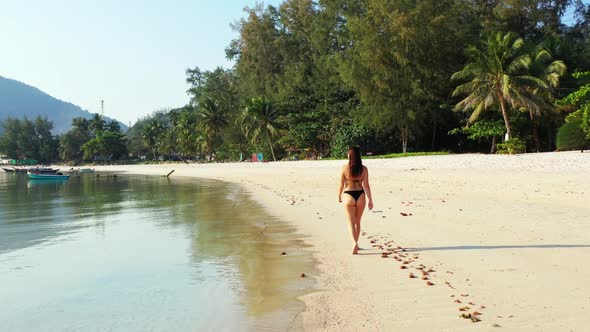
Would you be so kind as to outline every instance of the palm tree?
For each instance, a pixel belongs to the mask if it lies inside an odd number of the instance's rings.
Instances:
[[[95,113],[90,120],[90,128],[95,136],[101,132],[104,131],[106,123],[103,116],[97,113]]]
[[[533,127],[533,132],[535,140],[537,153],[541,150],[541,141],[539,135],[539,122],[538,118],[542,115],[542,112],[547,112],[554,109],[553,96],[553,89],[558,87],[561,78],[565,73],[567,68],[563,61],[559,60],[554,60],[553,56],[549,50],[541,43],[533,52],[532,57],[532,61],[529,69],[530,75],[536,77],[545,83],[545,87],[538,86],[526,88],[529,96],[540,107],[536,108],[523,108],[523,111],[528,111]]]
[[[72,126],[79,129],[80,130],[85,132],[89,132],[90,130],[90,121],[87,119],[81,117],[77,117],[72,119]]]
[[[512,135],[508,112],[508,105],[515,109],[522,108],[535,112],[539,111],[539,105],[530,96],[527,92],[537,88],[545,89],[549,87],[546,82],[528,74],[532,60],[530,55],[523,51],[524,40],[513,33],[496,33],[489,38],[481,49],[474,46],[469,47],[467,51],[471,61],[460,71],[453,74],[451,80],[468,80],[469,82],[459,85],[453,92],[453,96],[468,95],[455,106],[455,110],[473,111],[468,121],[472,123],[477,120],[482,113],[495,105],[499,106],[506,128],[508,139],[512,139]]]
[[[200,108],[199,113],[199,128],[203,131],[206,136],[206,143],[205,149],[208,153],[213,154],[213,144],[220,135],[223,130],[229,123],[227,116],[219,107],[217,102],[216,102],[211,99],[207,98]]]
[[[171,120],[174,126],[173,128],[176,138],[176,145],[184,156],[190,156],[194,157],[197,151],[197,144],[196,139],[197,133],[196,129],[197,125],[197,114],[192,107],[188,106],[174,114]]]
[[[109,131],[118,133],[122,132],[119,122],[115,120],[111,120],[106,123],[106,130]]]
[[[270,147],[273,160],[276,161],[276,158],[273,147],[273,138],[277,132],[277,118],[278,114],[271,102],[264,98],[259,97],[255,97],[246,101],[238,120],[241,124],[244,135],[251,140],[252,144],[254,144],[265,137]]]
[[[156,152],[156,148],[160,139],[162,135],[165,131],[165,126],[161,119],[157,117],[153,117],[144,127],[143,126],[141,135],[144,142],[152,152],[155,161],[157,159]]]

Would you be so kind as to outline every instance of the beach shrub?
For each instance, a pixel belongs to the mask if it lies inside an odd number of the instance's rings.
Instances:
[[[590,139],[590,71],[585,72],[579,72],[572,74],[579,84],[579,88],[562,99],[556,102],[557,106],[572,106],[576,107],[576,111],[566,117],[566,122],[571,122],[575,120],[579,120],[578,125],[586,135],[587,138]],[[574,129],[565,129],[569,131]]]
[[[346,158],[348,150],[350,146],[360,146],[362,147],[366,145],[372,137],[372,133],[369,128],[362,124],[356,123],[351,123],[353,124],[341,126],[337,131],[332,142],[332,146],[330,156],[336,158]]]
[[[491,139],[491,153],[494,153],[496,142],[496,138],[504,135],[505,131],[505,125],[503,120],[495,120],[497,121],[483,119],[485,120],[479,120],[473,123],[472,125],[458,128],[456,128],[448,132],[449,135],[466,134],[467,138],[474,141],[484,139]]]
[[[560,128],[558,132],[556,137],[556,141],[557,149],[561,151],[583,149],[589,146],[590,141],[587,137],[586,134],[582,128],[582,118],[573,118],[563,124]]]
[[[501,143],[496,145],[498,154],[514,154],[525,153],[526,151],[526,142],[519,138],[513,138]]]

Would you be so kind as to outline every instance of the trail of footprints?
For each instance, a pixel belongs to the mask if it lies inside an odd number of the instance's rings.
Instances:
[[[417,263],[420,257],[420,253],[414,252],[410,252],[405,248],[395,245],[393,241],[384,236],[374,235],[367,236],[367,232],[362,232],[361,235],[367,238],[373,247],[382,251],[381,258],[391,258],[400,263],[399,268],[403,270],[409,270],[408,278],[423,281],[427,287],[438,285],[434,281],[434,279],[440,280],[435,269],[426,265]],[[456,295],[454,294],[450,295],[453,304],[458,306],[459,316],[464,319],[470,320],[475,323],[482,321],[481,317],[487,306],[481,305],[469,300],[470,294],[460,294]],[[444,285],[453,290],[457,289],[448,281],[444,281]],[[451,271],[445,271],[446,274],[455,274]],[[497,324],[493,324],[494,327],[501,327]]]

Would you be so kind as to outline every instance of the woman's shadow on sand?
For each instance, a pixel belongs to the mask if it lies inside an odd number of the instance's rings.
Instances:
[[[503,249],[545,249],[568,248],[590,248],[590,244],[574,244],[570,245],[562,244],[542,244],[538,245],[505,245],[483,246],[468,245],[460,246],[451,246],[431,247],[427,247],[405,248],[407,252],[428,251],[434,251],[457,250],[480,250]]]

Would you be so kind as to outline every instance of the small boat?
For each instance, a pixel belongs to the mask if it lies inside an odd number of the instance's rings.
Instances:
[[[2,169],[4,172],[11,173],[15,173],[15,169],[11,167],[2,167]]]
[[[69,175],[54,174],[36,174],[30,173],[29,172],[28,177],[33,180],[67,180],[69,179]]]
[[[92,173],[96,170],[93,169],[87,168],[80,168],[76,169],[72,168],[70,169],[70,173]]]
[[[26,171],[28,171],[28,173],[37,174],[55,174],[60,170],[47,167],[37,167],[35,168],[30,168]]]
[[[21,168],[14,167],[14,171],[17,173],[27,173],[28,169],[27,168],[19,167]]]

